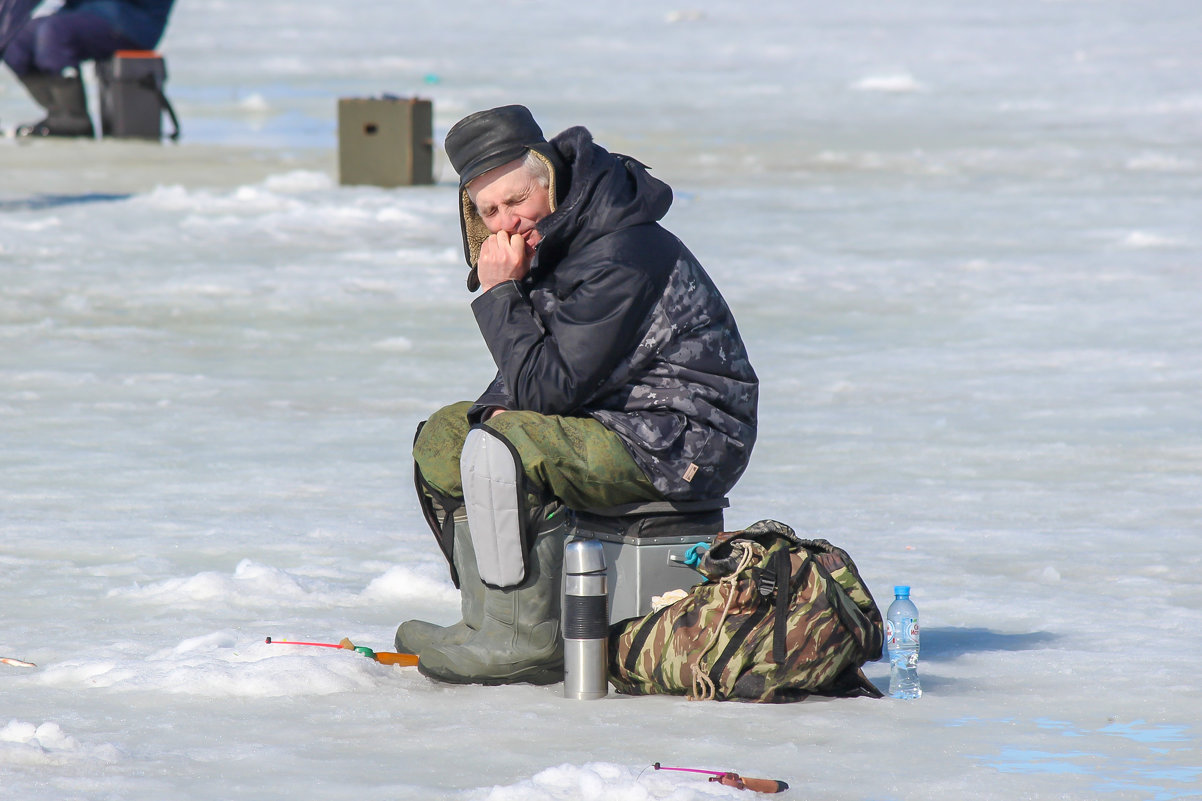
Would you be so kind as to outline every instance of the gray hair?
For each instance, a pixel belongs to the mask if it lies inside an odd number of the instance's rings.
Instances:
[[[525,171],[538,181],[539,184],[545,189],[549,188],[551,180],[551,174],[550,167],[545,158],[539,155],[534,150],[527,150],[522,166]]]
[[[537,181],[543,189],[550,189],[552,177],[551,168],[546,159],[532,150],[527,150],[526,155],[486,172],[474,179],[465,188],[469,199],[474,205],[476,192],[478,191],[480,179],[498,170],[520,161],[518,168]]]

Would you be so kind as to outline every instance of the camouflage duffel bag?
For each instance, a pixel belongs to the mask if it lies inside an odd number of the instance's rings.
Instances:
[[[863,663],[880,658],[883,638],[881,614],[848,553],[824,540],[802,540],[783,523],[765,519],[744,530],[719,534],[697,568],[707,579],[689,590],[685,597],[646,616],[617,622],[610,627],[610,679],[619,692],[630,694],[685,694],[692,700],[736,700],[779,703],[801,700],[811,694],[848,697],[882,695],[861,672]]]

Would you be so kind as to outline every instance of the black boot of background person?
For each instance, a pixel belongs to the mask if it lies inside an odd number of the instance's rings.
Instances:
[[[70,68],[60,75],[45,73],[33,73],[20,77],[35,102],[47,109],[48,116],[39,122],[19,126],[16,130],[17,137],[28,137],[41,136],[94,138],[94,127],[87,108],[86,94],[82,77],[78,69]]]

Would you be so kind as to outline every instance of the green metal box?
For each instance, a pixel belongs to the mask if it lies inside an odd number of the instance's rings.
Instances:
[[[379,98],[341,98],[338,102],[338,127],[340,183],[344,185],[371,185],[383,187],[433,184],[433,156],[432,103],[428,99],[385,97]]]

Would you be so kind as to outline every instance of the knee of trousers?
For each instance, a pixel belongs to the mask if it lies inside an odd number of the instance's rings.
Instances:
[[[3,61],[18,78],[25,76],[35,71],[32,44],[32,37],[23,32],[15,37],[3,52]]]
[[[67,67],[77,67],[85,61],[109,58],[116,51],[126,49],[145,49],[122,33],[117,24],[101,13],[84,8],[71,10],[64,9],[36,20],[40,23],[35,33],[34,57],[38,70],[51,73],[58,73]]]
[[[86,58],[76,40],[76,20],[74,14],[51,14],[42,19],[33,39],[33,65],[39,72],[58,74],[67,67],[77,67]]]
[[[470,427],[467,421],[467,412],[471,405],[466,401],[442,408],[431,415],[428,420],[420,425],[415,437],[412,452],[415,465],[430,485],[446,496],[457,497],[461,494],[460,479],[460,456],[464,440]]]
[[[530,567],[532,531],[526,480],[520,455],[511,443],[495,431],[478,425],[470,430],[464,442],[460,462],[464,501],[481,581],[495,588],[504,588],[519,585],[526,579]]]

